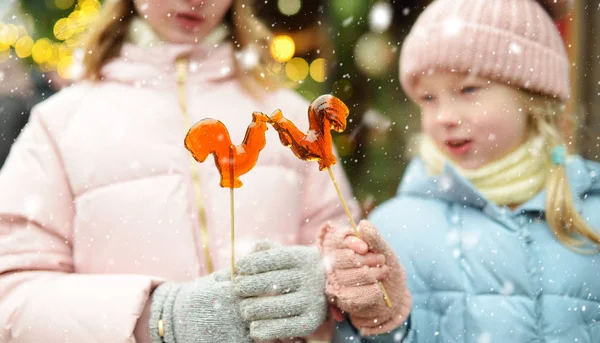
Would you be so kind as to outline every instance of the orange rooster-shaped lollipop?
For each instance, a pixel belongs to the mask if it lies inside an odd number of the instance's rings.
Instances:
[[[319,96],[310,105],[308,110],[309,130],[305,133],[301,132],[294,123],[284,117],[281,111],[277,110],[270,116],[270,123],[278,133],[282,144],[289,147],[298,158],[308,161],[318,161],[320,170],[327,169],[340,199],[356,235],[361,236],[358,229],[340,190],[334,175],[330,167],[337,162],[332,150],[332,141],[331,130],[342,133],[346,128],[346,120],[349,113],[348,107],[337,97],[328,94]],[[379,283],[388,307],[391,307],[391,303],[383,285]]]
[[[234,188],[238,188],[243,185],[239,177],[248,172],[255,166],[260,152],[266,145],[265,133],[268,128],[267,124],[269,117],[261,112],[253,112],[252,121],[248,127],[242,143],[236,146],[232,143],[228,130],[222,122],[209,118],[201,120],[191,127],[184,140],[185,147],[189,150],[195,160],[203,163],[211,153],[214,157],[215,164],[220,174],[220,187],[230,188],[231,237],[231,267],[232,279],[234,274],[234,248],[235,236],[234,213]]]

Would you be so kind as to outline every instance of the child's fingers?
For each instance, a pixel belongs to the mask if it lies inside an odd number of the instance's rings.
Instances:
[[[377,253],[382,253],[387,254],[390,250],[389,246],[385,240],[380,234],[376,227],[373,224],[366,220],[362,220],[359,224],[360,236],[362,241],[366,243],[370,251]]]
[[[359,268],[364,266],[375,267],[382,267],[385,263],[385,256],[381,254],[369,253],[362,255],[356,253],[352,250],[347,248],[342,249],[337,249],[323,258],[324,265],[328,271],[340,269],[350,269]]]
[[[340,286],[355,287],[362,285],[373,284],[386,278],[389,272],[389,268],[385,265],[381,267],[372,267],[364,266],[359,268],[349,269],[341,269],[335,271],[335,280]]]
[[[379,267],[383,266],[385,263],[385,256],[381,254],[371,253],[373,252],[369,252],[364,255],[356,254],[355,255],[356,260],[359,262],[360,266]]]
[[[344,238],[344,243],[345,247],[346,247],[353,250],[354,251],[358,254],[363,255],[367,253],[368,251],[368,245],[364,241],[359,238],[355,236],[348,236]]]

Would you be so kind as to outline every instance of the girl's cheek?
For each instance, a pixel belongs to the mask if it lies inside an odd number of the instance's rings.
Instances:
[[[422,131],[426,132],[426,133],[432,129],[433,125],[433,121],[431,117],[432,116],[425,113],[422,113],[420,118],[421,126]]]

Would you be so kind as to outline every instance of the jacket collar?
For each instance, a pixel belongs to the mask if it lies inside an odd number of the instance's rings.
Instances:
[[[123,44],[119,56],[106,64],[101,71],[101,75],[107,80],[134,84],[140,86],[172,86],[176,80],[175,63],[177,59],[184,57],[188,59],[188,80],[199,82],[212,82],[231,78],[235,73],[234,52],[232,43],[226,40],[227,32],[223,27],[218,27],[204,42],[196,44],[177,44],[160,41],[156,36],[149,32],[141,20],[134,20],[129,30],[137,30],[135,35],[129,34],[127,42]]]
[[[488,200],[465,178],[454,168],[450,164],[446,164],[439,175],[432,176],[427,173],[424,162],[419,158],[415,158],[408,167],[402,182],[398,190],[398,194],[440,199],[449,202],[482,209],[486,208],[499,212],[506,213],[506,207],[501,208]],[[586,193],[593,189],[600,189],[600,164],[586,161],[581,156],[572,156],[568,159],[566,167],[567,174],[576,209],[581,212],[582,202]],[[545,212],[546,190],[542,191],[516,209],[514,213],[531,212]]]

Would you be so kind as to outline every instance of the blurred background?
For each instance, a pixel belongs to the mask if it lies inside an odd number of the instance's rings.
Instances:
[[[420,128],[418,110],[403,94],[398,81],[398,57],[403,39],[421,11],[431,1],[423,0],[265,0],[256,2],[256,14],[277,34],[270,49],[279,63],[274,68],[285,77],[288,85],[310,101],[322,93],[332,93],[346,102],[352,111],[345,133],[335,134],[335,143],[341,156],[341,161],[353,185],[355,194],[367,212],[375,205],[393,196],[410,156],[410,141]],[[78,71],[77,64],[81,36],[98,15],[102,5],[101,0],[0,0],[0,167],[3,162],[9,147],[27,120],[31,107],[69,84]],[[598,160],[600,152],[600,87],[600,45],[595,37],[600,33],[600,5],[597,0],[576,0],[575,7],[569,15],[556,23],[564,39],[571,59],[573,96],[568,106],[574,121],[565,123],[565,134],[573,149],[590,159]]]

